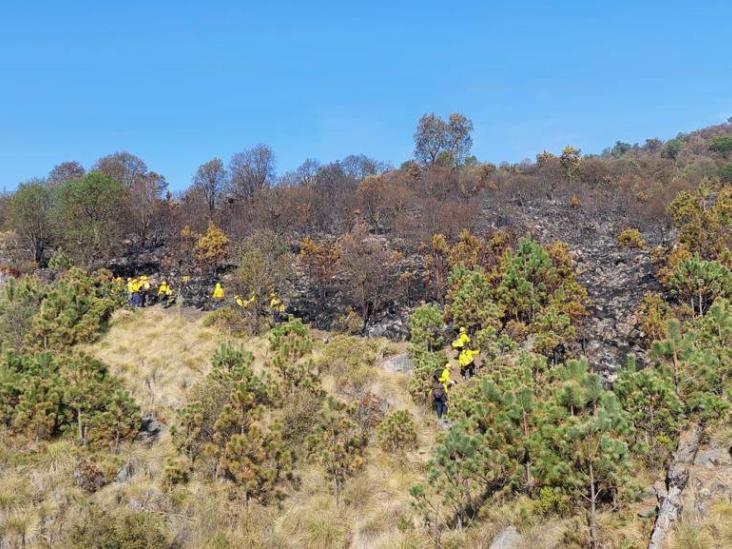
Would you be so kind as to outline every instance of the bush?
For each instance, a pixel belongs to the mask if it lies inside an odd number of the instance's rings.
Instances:
[[[620,246],[626,248],[643,249],[646,244],[640,232],[635,228],[623,230],[618,237],[618,242]]]
[[[122,304],[122,299],[114,288],[111,273],[101,270],[89,275],[76,267],[67,272],[52,285],[33,321],[32,326],[26,340],[29,347],[38,350],[63,350],[80,343],[93,342],[107,326],[113,311]]]
[[[440,348],[444,343],[443,331],[444,327],[443,313],[436,305],[428,304],[415,309],[410,316],[409,323],[411,336],[410,341],[413,346],[430,352]]]
[[[407,410],[398,410],[387,415],[377,428],[377,439],[381,448],[388,452],[403,452],[407,450],[415,448],[417,444],[417,435],[413,415]]]
[[[723,183],[732,183],[732,162],[725,163],[720,169],[720,178]]]
[[[86,355],[68,357],[61,355],[52,356],[48,354],[22,355],[7,352],[0,363],[0,379],[5,380],[0,390],[0,422],[18,431],[26,432],[38,439],[48,439],[64,433],[75,434],[80,443],[98,446],[109,446],[115,451],[122,440],[131,439],[138,431],[140,424],[139,409],[127,392],[122,389],[118,379],[110,375],[106,366],[100,362]]]
[[[205,234],[199,236],[193,248],[193,255],[197,262],[206,268],[213,270],[227,258],[229,251],[229,240],[226,234],[213,223],[209,222],[208,228]]]
[[[697,253],[696,255],[678,264],[674,270],[668,282],[669,289],[683,302],[688,303],[693,311],[699,316],[703,315],[709,306],[718,298],[732,295],[732,274],[726,267],[715,261],[705,261]]]
[[[19,279],[9,278],[0,291],[0,343],[5,351],[9,349],[19,351],[23,347],[27,334],[33,323],[33,319],[40,309],[41,305],[49,290],[48,286],[33,277],[25,276]]]
[[[671,308],[660,294],[646,293],[637,313],[638,325],[644,336],[647,341],[657,340],[666,337],[666,324],[674,316]]]
[[[233,335],[242,336],[251,336],[258,333],[265,327],[259,323],[257,318],[253,315],[241,310],[241,308],[233,304],[228,304],[207,314],[203,321],[204,327],[215,327],[220,330]]]
[[[116,510],[112,513],[93,505],[80,522],[72,526],[69,536],[69,544],[71,548],[86,549],[129,549],[152,548],[172,548],[177,546],[169,541],[164,527],[160,519],[154,514],[143,512]]]

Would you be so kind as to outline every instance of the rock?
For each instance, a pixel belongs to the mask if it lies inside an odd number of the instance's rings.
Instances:
[[[678,519],[683,509],[682,494],[689,478],[689,470],[695,459],[704,430],[702,424],[695,424],[682,433],[675,453],[666,475],[666,484],[668,491],[665,498],[661,502],[648,547],[648,549],[659,549],[664,547],[666,537]]]
[[[396,373],[407,373],[412,371],[414,367],[411,357],[406,353],[402,353],[389,358],[383,362],[382,366],[385,370]]]
[[[522,546],[523,538],[518,532],[514,526],[510,526],[503,529],[492,541],[489,549],[516,549]]]
[[[716,467],[722,465],[732,465],[732,457],[726,449],[722,448],[712,448],[698,453],[694,462],[694,464],[708,467]]]
[[[131,462],[126,462],[120,469],[117,474],[115,478],[116,482],[121,483],[127,482],[131,478],[134,473],[134,468]]]
[[[158,437],[160,433],[164,430],[165,426],[152,416],[144,416],[142,420],[141,428],[136,437],[136,440],[147,442],[154,442]]]

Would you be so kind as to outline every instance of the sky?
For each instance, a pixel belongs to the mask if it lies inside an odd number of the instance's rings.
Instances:
[[[594,154],[617,141],[641,142],[650,137],[670,138],[680,132],[722,122],[732,115],[732,47],[729,40],[732,2],[724,1],[460,1],[257,1],[38,1],[1,0],[0,5],[0,189],[13,190],[19,182],[46,175],[55,164],[74,159],[89,167],[100,157],[122,149],[142,157],[148,167],[166,176],[173,191],[187,188],[198,165],[216,156],[227,161],[234,153],[264,142],[274,148],[279,173],[296,168],[306,157],[326,162],[361,153],[396,166],[413,155],[413,131],[421,114],[462,112],[474,121],[473,152],[481,161],[518,161],[571,144]]]

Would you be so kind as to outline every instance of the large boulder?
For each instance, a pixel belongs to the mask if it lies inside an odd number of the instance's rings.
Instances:
[[[514,526],[510,526],[503,529],[491,542],[490,549],[517,549],[521,547],[523,543],[523,537],[518,532]]]

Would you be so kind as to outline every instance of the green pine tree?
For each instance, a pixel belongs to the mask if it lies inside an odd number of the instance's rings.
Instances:
[[[311,453],[323,467],[327,479],[333,482],[336,504],[339,505],[343,485],[348,478],[362,469],[365,463],[364,458],[364,451],[368,441],[363,432],[351,418],[345,405],[329,397],[324,402],[318,416],[312,433],[308,440],[308,444]]]

